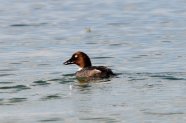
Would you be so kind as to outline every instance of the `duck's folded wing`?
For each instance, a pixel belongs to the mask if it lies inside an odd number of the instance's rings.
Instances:
[[[88,67],[81,70],[76,73],[76,76],[79,77],[98,77],[102,78],[109,77],[115,74],[111,71],[112,70],[104,66],[91,66],[93,67]]]

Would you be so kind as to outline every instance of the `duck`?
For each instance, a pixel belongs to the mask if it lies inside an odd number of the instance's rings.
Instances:
[[[109,68],[105,66],[92,66],[91,60],[90,60],[89,56],[85,53],[81,51],[78,51],[74,53],[69,60],[66,61],[62,64],[66,65],[75,64],[78,66],[79,66],[79,70],[75,73],[76,78],[107,78],[111,77],[115,75],[110,68]]]

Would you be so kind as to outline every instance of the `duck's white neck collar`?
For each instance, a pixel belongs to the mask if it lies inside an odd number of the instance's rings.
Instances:
[[[80,68],[79,66],[78,71],[82,70],[81,66]]]

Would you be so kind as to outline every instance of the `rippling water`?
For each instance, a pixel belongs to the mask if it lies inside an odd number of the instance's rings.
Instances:
[[[186,120],[186,53],[186,2],[183,0],[166,0],[162,1],[158,0],[154,1],[142,0],[138,1],[132,0],[128,1],[118,0],[117,1],[111,0],[96,1],[86,0],[77,1],[73,0],[69,1],[51,0],[44,1],[40,0],[26,1],[28,0],[20,1],[15,0],[9,1],[1,1],[0,8],[0,91],[0,122],[7,123],[11,122],[18,123],[49,122],[62,123],[77,122],[81,123],[94,122],[102,122],[106,123],[117,122],[137,123],[141,122],[148,123],[184,123]],[[116,73],[120,73],[117,77],[104,80],[99,80],[86,83],[81,83],[77,81],[73,74],[78,68],[74,65],[65,67],[62,63],[70,57],[74,52],[79,50],[85,51],[91,57],[93,64],[109,66]]]

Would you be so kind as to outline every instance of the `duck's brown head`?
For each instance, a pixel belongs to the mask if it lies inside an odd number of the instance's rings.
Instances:
[[[83,68],[92,66],[90,59],[87,54],[83,53],[85,52],[77,51],[79,52],[74,53],[70,59],[63,63],[66,65],[73,64],[79,65],[78,66],[81,68]]]

